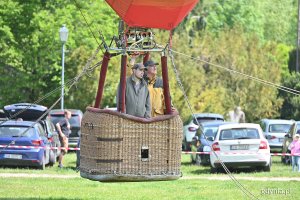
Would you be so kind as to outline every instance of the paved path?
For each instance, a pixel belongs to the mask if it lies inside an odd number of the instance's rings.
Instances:
[[[81,178],[79,173],[75,175],[68,175],[48,174],[36,174],[16,173],[0,173],[0,178],[11,177],[20,177],[39,178],[54,178],[58,179]],[[261,181],[300,181],[300,177],[255,177],[233,176],[238,180],[242,180]],[[192,180],[190,179],[199,180],[232,180],[227,176],[222,175],[218,176],[212,176],[208,177],[204,176],[184,176],[179,179],[180,180]]]

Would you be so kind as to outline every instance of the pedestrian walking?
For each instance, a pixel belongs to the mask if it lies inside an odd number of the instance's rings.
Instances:
[[[69,120],[71,117],[71,112],[67,110],[65,110],[64,113],[64,119],[60,120],[57,124],[56,122],[56,127],[58,132],[60,141],[61,143],[61,147],[63,147],[62,151],[61,149],[61,153],[59,156],[59,163],[58,167],[60,168],[63,168],[63,158],[66,153],[67,153],[68,149],[68,140],[69,136],[71,133],[71,127],[69,121]]]

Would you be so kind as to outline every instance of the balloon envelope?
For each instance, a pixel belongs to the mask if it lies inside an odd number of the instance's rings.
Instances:
[[[190,11],[191,11],[198,1],[199,0],[105,0],[109,4],[125,23],[131,27],[137,27],[156,28],[168,30],[171,30],[177,26]]]

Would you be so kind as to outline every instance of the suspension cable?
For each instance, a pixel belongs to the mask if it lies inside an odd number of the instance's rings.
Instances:
[[[296,95],[300,96],[300,91],[287,87],[281,85],[268,81],[258,78],[254,76],[243,73],[232,69],[227,68],[223,66],[208,62],[209,61],[201,60],[203,59],[193,57],[186,54],[182,53],[172,50],[169,50],[179,55],[181,55],[189,58],[193,60],[199,61],[210,65],[227,71],[238,74],[253,80],[269,86],[274,87],[280,90]]]
[[[92,34],[98,45],[99,47],[100,44],[94,34],[94,33],[90,27],[87,21],[87,20],[84,15],[81,9],[80,8],[80,7],[76,0],[73,0],[77,8],[80,12],[83,17],[85,22],[88,27],[91,34]]]
[[[241,191],[247,196],[251,199],[258,199],[258,197],[257,197],[252,193],[242,184],[238,181],[226,166],[217,153],[211,148],[212,151],[217,158],[220,163],[224,169],[226,173]],[[193,116],[194,119],[195,117],[195,115],[188,98],[184,89],[184,87],[180,79],[179,74],[174,61],[174,56],[173,56],[171,48],[169,48],[169,56],[170,56],[173,67],[173,70],[175,74],[177,82],[184,96],[184,98],[188,105],[189,109]],[[200,124],[197,119],[195,121],[197,122],[199,129],[200,127],[203,133],[202,127],[200,125]],[[205,140],[207,140],[206,138],[205,136]]]

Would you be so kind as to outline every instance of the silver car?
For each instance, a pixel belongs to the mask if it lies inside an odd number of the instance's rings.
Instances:
[[[262,119],[260,124],[264,133],[265,136],[269,143],[271,150],[271,151],[282,152],[283,144],[285,135],[289,130],[294,121],[293,120],[273,119]]]

